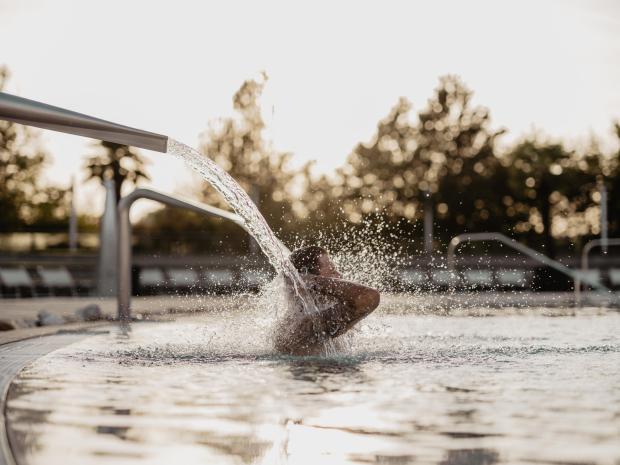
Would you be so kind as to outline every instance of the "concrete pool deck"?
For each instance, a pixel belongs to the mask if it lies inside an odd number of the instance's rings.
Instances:
[[[45,297],[43,298],[11,299],[0,300],[0,320],[13,325],[17,329],[32,328],[38,317],[39,312],[43,310],[53,315],[67,319],[69,324],[75,322],[75,312],[80,309],[93,304],[99,306],[104,319],[111,320],[116,318],[117,308],[117,302],[115,298],[84,297]],[[165,318],[180,313],[192,313],[225,309],[231,305],[231,297],[223,296],[192,296],[188,297],[170,296],[154,296],[152,297],[133,297],[132,302],[132,315],[138,319]],[[235,296],[236,307],[251,298],[249,296]],[[2,336],[5,332],[0,332],[0,342]]]
[[[620,299],[619,292],[613,295],[590,292],[582,294],[582,304],[585,310],[577,309],[573,292],[554,293],[512,292],[500,292],[442,293],[433,293],[403,294],[383,293],[380,308],[387,312],[407,313],[432,313],[458,315],[494,315],[497,311],[521,314],[539,308],[544,308],[548,315],[571,315],[578,311],[605,311],[609,308],[617,310]],[[91,304],[98,305],[105,320],[113,320],[116,316],[117,303],[115,298],[81,297],[46,297],[44,298],[12,299],[0,300],[0,320],[17,329],[25,329],[36,330],[35,325],[39,312],[43,310],[53,315],[65,318],[69,324],[76,322],[75,311]],[[179,314],[216,311],[240,311],[255,300],[253,295],[210,295],[208,296],[168,296],[134,297],[132,301],[132,315],[141,320],[160,319],[172,319]],[[13,331],[0,331],[0,345],[6,336]]]

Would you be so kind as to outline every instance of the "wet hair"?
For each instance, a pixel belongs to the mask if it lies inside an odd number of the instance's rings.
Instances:
[[[325,248],[318,246],[308,246],[297,249],[290,254],[289,258],[297,270],[301,273],[319,275],[320,271],[320,265],[319,260],[322,255],[327,255],[328,253]]]

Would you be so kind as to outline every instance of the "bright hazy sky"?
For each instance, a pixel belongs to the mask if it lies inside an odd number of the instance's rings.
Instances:
[[[194,146],[210,119],[232,114],[232,95],[245,79],[255,77],[263,70],[270,76],[262,102],[268,129],[266,135],[280,149],[293,152],[297,164],[315,158],[319,170],[326,172],[341,164],[357,142],[371,139],[377,123],[403,95],[414,103],[414,111],[423,107],[442,74],[457,73],[475,92],[475,102],[490,107],[494,125],[510,129],[509,141],[537,128],[572,141],[587,138],[592,132],[607,138],[613,118],[620,118],[620,2],[615,0],[449,1],[219,1],[138,1],[0,0],[0,61],[12,70],[9,92],[139,128],[165,134]],[[83,180],[81,168],[90,140],[43,130],[42,136],[55,161],[46,174],[50,181],[67,185],[72,174]],[[153,187],[188,194],[193,176],[179,161],[147,151]],[[99,189],[94,183],[80,188],[80,209],[95,212],[101,210]]]

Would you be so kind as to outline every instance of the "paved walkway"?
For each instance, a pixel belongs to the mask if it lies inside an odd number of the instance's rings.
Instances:
[[[61,316],[69,320],[74,319],[76,310],[92,304],[98,304],[105,317],[116,318],[117,307],[116,298],[80,297],[46,297],[44,298],[10,299],[0,299],[0,320],[13,322],[19,327],[31,326],[33,322],[37,320],[38,313],[43,310],[55,315]],[[132,315],[141,318],[156,317],[160,318],[178,313],[187,313],[237,308],[243,303],[248,301],[248,296],[237,296],[233,299],[225,296],[154,296],[150,297],[133,297],[132,302]]]
[[[459,293],[383,294],[380,308],[387,312],[406,313],[435,313],[456,315],[461,314],[477,315],[496,314],[499,308],[504,312],[523,313],[536,308],[544,308],[549,314],[572,314],[575,310],[573,293],[487,292],[474,292],[470,294]],[[75,311],[89,304],[98,304],[106,318],[113,319],[116,315],[116,300],[112,298],[82,297],[77,298],[65,297],[47,297],[43,298],[0,300],[0,319],[12,323],[19,328],[31,327],[37,319],[38,313],[42,310],[66,318],[70,323],[75,317]],[[136,297],[132,299],[132,316],[145,319],[155,318],[160,319],[173,318],[175,314],[229,310],[242,310],[251,304],[251,296],[238,295],[234,296],[168,296]],[[610,296],[592,293],[583,296],[583,305],[592,309],[602,309],[610,305]],[[616,292],[616,301],[613,305],[617,310],[620,301]]]

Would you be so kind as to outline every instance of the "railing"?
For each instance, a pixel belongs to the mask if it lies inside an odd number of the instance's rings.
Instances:
[[[589,265],[588,260],[589,254],[593,248],[603,246],[620,246],[620,238],[608,238],[604,240],[600,239],[592,240],[585,244],[582,251],[581,260],[581,276],[586,276],[589,269]],[[580,276],[575,282],[576,299],[580,304],[581,298],[581,281]]]
[[[609,289],[596,280],[589,277],[578,271],[572,269],[555,260],[552,259],[500,233],[474,233],[459,235],[453,238],[448,246],[447,259],[448,267],[451,272],[455,272],[455,255],[456,249],[460,244],[465,242],[488,241],[497,241],[559,272],[573,279],[575,286],[575,301],[579,304],[579,296],[578,285],[582,281],[597,289],[605,291],[609,291]]]
[[[241,217],[233,213],[202,203],[167,194],[151,189],[139,188],[120,200],[117,207],[119,224],[117,289],[118,289],[117,305],[117,314],[119,321],[126,322],[131,319],[131,294],[132,290],[131,269],[132,254],[131,233],[131,224],[129,215],[131,207],[137,199],[149,199],[169,206],[186,209],[204,215],[218,217],[232,221],[247,231],[244,223]]]

